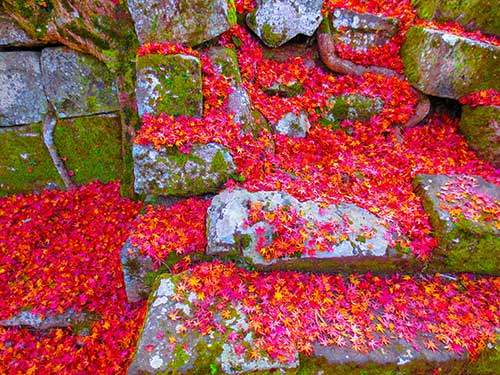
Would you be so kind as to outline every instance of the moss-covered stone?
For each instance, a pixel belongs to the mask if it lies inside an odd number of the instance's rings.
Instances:
[[[123,171],[121,148],[121,126],[119,117],[115,115],[107,115],[103,116],[93,116],[62,120],[58,120],[54,133],[54,140],[57,151],[62,158],[67,169],[73,172],[73,181],[79,184],[85,184],[97,179],[103,182],[107,182],[121,179]]]
[[[357,94],[350,95],[345,95],[337,97],[331,97],[328,101],[328,108],[322,111],[322,115],[320,119],[320,124],[333,130],[341,129],[349,133],[353,130],[349,128],[345,128],[341,126],[342,121],[347,120],[364,122],[376,115],[382,110],[384,103],[380,98],[372,98]]]
[[[137,58],[138,84],[136,89],[139,114],[150,113],[157,115],[161,113],[177,116],[184,115],[198,117],[203,116],[203,102],[201,72],[201,63],[196,57],[184,55],[146,55]]]
[[[210,59],[212,63],[219,71],[222,75],[229,77],[233,80],[235,85],[241,85],[241,79],[237,55],[234,49],[217,46],[209,49],[207,54]]]
[[[191,46],[198,45],[219,35],[226,31],[236,22],[236,14],[233,0],[180,0],[175,2],[163,0],[129,0],[128,5],[135,22],[135,28],[139,39],[141,43],[156,41],[187,44]]]
[[[76,52],[64,47],[44,48],[41,55],[42,77],[45,91],[59,118],[65,118],[118,111],[117,89],[114,83],[114,78],[104,63],[91,56]]]
[[[489,162],[496,168],[500,168],[500,107],[486,106],[479,106],[474,108],[465,104],[462,109],[462,116],[459,125],[459,129],[466,139],[470,147],[483,159]]]
[[[47,149],[43,141],[42,130],[42,124],[34,124],[26,126],[6,129],[0,129],[0,196],[21,193],[38,192],[50,186],[65,186],[59,175],[54,165]]]
[[[449,206],[446,200],[449,189],[459,176],[429,175],[418,175],[414,181],[415,192],[422,198],[423,207],[428,214],[434,230],[434,235],[438,242],[438,246],[433,252],[431,268],[436,271],[443,272],[467,272],[493,274],[500,274],[500,267],[498,260],[500,245],[500,229],[496,227],[498,221],[488,213],[477,213],[478,218],[466,218],[462,212],[462,208],[475,205],[475,197],[465,190],[461,196],[460,201],[453,201],[453,207]],[[494,184],[490,184],[479,177],[473,177],[469,181],[475,184],[474,190],[478,197],[491,197],[479,199],[500,202],[500,188]]]
[[[225,147],[214,143],[205,145],[194,145],[189,153],[180,152],[175,148],[156,150],[151,146],[134,145],[135,179],[135,189],[138,194],[148,195],[181,196],[190,196],[216,192],[229,178],[237,172],[231,156]]]
[[[400,53],[404,64],[405,73],[411,84],[426,94],[436,96],[458,99],[470,93],[490,88],[500,91],[500,47],[440,31],[413,25],[408,32]]]
[[[483,32],[500,36],[500,19],[498,16],[500,13],[500,2],[487,0],[412,0],[411,2],[417,11],[419,17],[425,19],[433,20],[441,23],[451,21],[456,22],[464,26],[467,30],[472,31],[479,30]]]
[[[275,82],[270,85],[272,86],[264,87],[262,88],[265,93],[269,95],[277,95],[281,97],[289,98],[294,97],[303,93],[304,89],[303,84],[299,81],[295,80],[295,81],[285,83],[279,82]]]

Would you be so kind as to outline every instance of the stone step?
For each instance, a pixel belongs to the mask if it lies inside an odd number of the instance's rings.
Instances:
[[[128,375],[143,374],[184,373],[205,374],[209,373],[242,374],[254,372],[277,371],[282,374],[295,374],[300,369],[307,369],[307,373],[336,374],[346,373],[353,374],[372,373],[375,369],[389,373],[415,374],[492,374],[498,363],[500,316],[498,308],[500,301],[499,278],[476,278],[470,275],[442,275],[413,277],[396,274],[386,277],[353,274],[349,276],[306,274],[287,272],[257,273],[221,263],[201,263],[180,274],[160,276],[149,300],[149,308],[133,360],[128,371]]]

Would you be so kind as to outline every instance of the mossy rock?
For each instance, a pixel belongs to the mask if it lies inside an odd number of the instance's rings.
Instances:
[[[67,169],[73,173],[72,180],[79,185],[89,183],[95,180],[106,182],[120,180],[123,172],[123,165],[121,153],[121,127],[120,118],[115,114],[109,115],[82,117],[62,120],[58,120],[54,132],[54,144]]]
[[[415,8],[419,17],[424,19],[433,20],[442,23],[452,21],[460,24],[470,31],[474,31],[479,30],[483,32],[500,36],[500,19],[498,16],[500,13],[500,2],[487,0],[412,0],[411,3]]]
[[[204,145],[194,145],[189,153],[183,153],[174,147],[157,150],[153,146],[134,145],[133,152],[134,160],[135,188],[136,194],[156,196],[191,196],[217,192],[227,180],[231,178],[236,172],[236,167],[230,154],[226,147],[215,143],[211,143]]]
[[[462,107],[462,116],[459,125],[459,129],[461,133],[466,139],[470,147],[483,159],[491,163],[496,168],[500,168],[500,107],[484,106],[473,107],[466,105]]]
[[[303,93],[304,89],[303,84],[299,81],[286,82],[288,83],[276,82],[272,83],[269,87],[263,87],[262,90],[268,95],[274,96],[275,95],[286,98],[291,98],[299,95]]]
[[[433,252],[432,268],[441,272],[466,272],[490,274],[500,274],[500,266],[498,259],[500,248],[500,227],[498,218],[488,211],[487,205],[500,205],[500,189],[497,185],[486,182],[482,178],[475,176],[418,175],[414,181],[415,192],[421,197],[423,206],[429,217],[434,230],[434,235],[438,242],[438,246]],[[467,208],[477,206],[473,212]]]
[[[131,15],[135,22],[135,27],[139,40],[142,44],[153,41],[160,41],[170,43],[180,43],[195,46],[214,38],[226,31],[236,22],[236,12],[233,0],[179,0],[174,2],[165,0],[129,0],[128,4]]]
[[[500,47],[440,31],[426,28],[421,26],[413,26],[408,31],[400,52],[404,65],[404,71],[411,84],[424,93],[430,95],[447,98],[458,99],[473,92],[489,89],[500,90]]]
[[[63,187],[64,185],[55,167],[48,151],[43,141],[42,128],[42,124],[33,124],[25,126],[5,129],[0,129],[0,148],[2,151],[0,154],[0,196],[22,193],[39,192],[48,187]]]
[[[179,326],[187,319],[193,318],[197,305],[203,302],[193,292],[181,299],[171,297],[182,294],[178,289],[179,282],[186,274],[171,275],[163,274],[158,277],[148,302],[148,310],[133,359],[128,371],[128,375],[177,373],[193,375],[251,373],[257,375],[269,375],[277,371],[290,369],[289,374],[293,374],[298,366],[298,355],[293,363],[282,364],[263,353],[257,358],[249,358],[236,354],[235,345],[241,345],[247,348],[253,348],[254,335],[245,329],[248,325],[247,316],[239,306],[229,306],[227,310],[228,316],[223,317],[217,307],[213,305],[213,318],[225,329],[218,331],[213,331],[207,334],[202,334],[195,329],[179,330]],[[227,339],[231,332],[240,336],[236,342]],[[178,319],[171,319],[172,314],[177,314]]]
[[[328,103],[329,108],[323,111],[323,114],[319,121],[322,126],[335,130],[341,129],[349,133],[353,132],[351,128],[344,128],[340,125],[344,120],[365,122],[382,111],[384,103],[382,99],[378,98],[372,98],[357,94],[353,94],[351,95],[344,95],[337,97],[333,97],[329,98]]]
[[[139,115],[151,112],[154,116],[162,113],[177,116],[183,115],[197,117],[201,117],[203,113],[203,98],[202,89],[201,66],[199,59],[193,56],[178,55],[149,55],[137,57],[137,78],[138,82],[136,90]]]
[[[104,63],[98,61],[95,57],[77,52],[65,47],[44,48],[41,55],[42,77],[45,91],[48,99],[55,109],[58,118],[67,118],[113,112],[119,110],[117,95],[117,89],[112,75]]]
[[[208,50],[207,54],[210,59],[212,63],[221,74],[232,79],[235,85],[241,85],[241,79],[238,60],[237,55],[234,49],[219,46],[215,46]]]

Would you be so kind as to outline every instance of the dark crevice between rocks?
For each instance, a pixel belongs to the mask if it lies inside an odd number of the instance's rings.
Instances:
[[[61,47],[64,45],[57,43],[48,43],[48,44],[32,46],[0,46],[0,52],[19,52],[23,51],[36,52],[41,52],[43,49],[53,47]]]

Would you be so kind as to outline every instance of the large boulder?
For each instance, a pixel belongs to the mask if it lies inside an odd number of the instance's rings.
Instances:
[[[312,36],[320,24],[322,19],[321,11],[323,0],[261,0],[257,8],[247,15],[246,21],[248,25],[268,47],[278,47],[285,43],[299,34],[303,34],[308,36]]]
[[[440,267],[456,272],[471,272],[500,274],[500,266],[498,261],[500,246],[500,222],[499,218],[500,206],[500,187],[476,176],[456,175],[452,176],[440,175],[418,175],[414,181],[415,190],[422,200],[424,208],[428,214],[439,246],[432,252],[439,262],[443,262]]]
[[[417,11],[419,17],[425,19],[433,20],[442,23],[451,21],[456,22],[464,26],[466,30],[471,31],[479,30],[483,32],[500,36],[500,19],[498,16],[500,13],[500,2],[487,0],[412,0],[411,2]]]
[[[113,77],[105,65],[92,56],[80,53],[65,47],[44,48],[41,57],[42,75],[43,83],[48,100],[53,106],[59,118],[66,118],[113,112],[118,110],[117,90]]]
[[[135,182],[135,191],[139,194],[162,196],[160,195],[189,196],[216,192],[230,177],[236,173],[236,168],[232,158],[227,148],[219,144],[210,143],[205,145],[193,145],[189,153],[184,153],[174,148],[165,148],[158,150],[150,145],[134,145],[133,150]]]
[[[47,149],[44,143],[41,123],[31,125],[0,129],[0,195],[7,195],[32,192],[40,192],[45,189],[65,186],[62,181]]]
[[[230,28],[236,21],[234,2],[226,0],[199,0],[195,1],[189,0],[128,0],[129,9],[134,20],[136,32],[139,40],[142,44],[147,42],[156,41],[171,43],[180,43],[194,46],[218,36]]]
[[[366,51],[372,48],[383,46],[394,36],[398,33],[400,21],[396,18],[385,17],[367,13],[361,13],[347,9],[335,9],[329,16],[328,20],[324,21],[328,23],[327,29],[335,44],[341,43],[348,45],[354,50],[359,50]]]
[[[25,31],[15,23],[13,19],[8,16],[0,11],[0,48],[23,47],[31,47],[38,46],[42,44],[39,40],[34,39],[27,35]]]
[[[471,148],[483,159],[489,162],[496,168],[500,168],[500,107],[490,106],[482,106],[474,107],[467,105],[462,107],[462,115],[459,125],[459,129],[466,139]]]
[[[128,375],[179,373],[207,374],[211,373],[240,374],[258,371],[268,371],[298,367],[298,352],[295,352],[295,361],[283,364],[270,358],[267,354],[260,353],[256,358],[248,358],[240,352],[254,347],[255,336],[249,329],[249,322],[245,313],[239,305],[229,306],[230,311],[229,315],[219,310],[213,305],[213,314],[211,318],[220,328],[215,331],[201,332],[186,326],[186,320],[206,319],[196,315],[197,307],[203,304],[203,298],[192,292],[185,296],[179,286],[185,273],[178,275],[164,275],[158,279],[157,286],[151,296],[148,311],[133,360],[128,370]],[[202,331],[207,327],[200,326]]]
[[[499,339],[494,337],[499,328],[495,313],[489,311],[495,303],[496,294],[490,291],[498,285],[493,278],[475,279],[466,275],[459,280],[448,275],[413,277],[397,274],[390,276],[366,275],[348,276],[290,272],[257,272],[218,262],[197,264],[181,274],[160,276],[149,301],[149,307],[134,357],[128,371],[128,375],[163,374],[356,374],[371,374],[375,370],[385,374],[454,374],[491,374],[498,359]],[[469,360],[479,355],[477,362]]]
[[[401,49],[401,55],[404,65],[405,73],[411,84],[424,93],[430,95],[449,98],[458,99],[470,93],[490,88],[500,91],[500,47],[449,33],[420,26],[413,26],[408,30],[405,41]]]
[[[200,60],[194,56],[175,54],[177,55],[154,55],[138,56],[137,61],[137,83],[136,92],[139,116],[149,112],[156,116],[162,113],[177,116],[184,115],[194,117],[203,117],[203,102],[201,68]]]
[[[48,109],[47,101],[45,95],[42,84],[42,79],[40,65],[40,53],[28,51],[17,51],[15,52],[0,52],[0,127],[29,124],[43,121]]]
[[[349,204],[330,205],[324,208],[312,201],[300,202],[285,192],[259,192],[251,193],[243,189],[225,190],[214,198],[208,210],[207,223],[207,254],[233,258],[238,257],[254,266],[265,267],[275,265],[280,266],[275,268],[300,269],[308,268],[315,269],[319,263],[354,262],[377,258],[381,261],[391,253],[387,231],[383,223],[371,213],[359,207]]]

